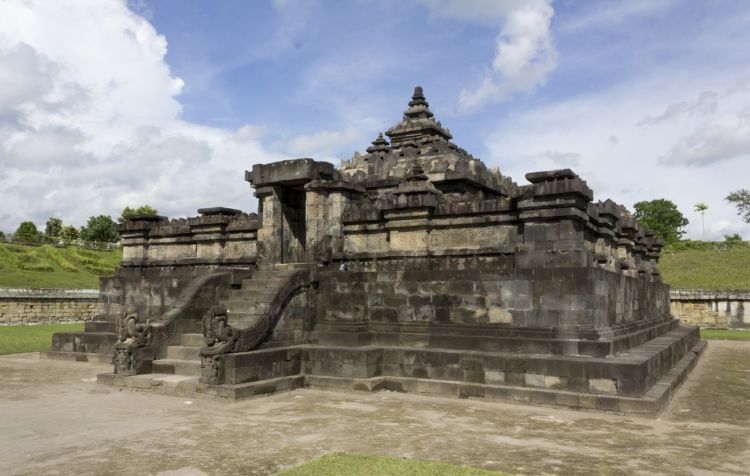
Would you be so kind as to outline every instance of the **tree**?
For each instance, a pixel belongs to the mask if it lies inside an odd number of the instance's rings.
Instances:
[[[736,233],[735,234],[729,235],[724,235],[725,240],[724,241],[728,248],[732,248],[743,245],[745,243],[744,242],[741,235]]]
[[[746,223],[750,223],[750,190],[742,189],[737,191],[730,193],[725,199],[729,202],[734,204],[737,208],[738,213]]]
[[[60,236],[63,240],[70,242],[75,240],[78,238],[79,234],[78,230],[73,226],[64,226],[61,231]]]
[[[158,210],[148,205],[143,205],[137,208],[125,207],[117,221],[120,223],[124,223],[126,220],[135,216],[143,215],[152,216],[158,215]]]
[[[46,237],[52,238],[56,238],[60,237],[63,227],[63,223],[61,219],[55,217],[51,217],[46,221],[45,232]]]
[[[4,242],[5,240],[5,233],[1,231],[0,232],[0,242]]]
[[[29,221],[23,221],[19,226],[14,234],[14,240],[22,242],[34,242],[38,241],[39,237],[39,233],[37,228],[33,222]]]
[[[93,216],[89,218],[86,226],[82,227],[79,233],[80,238],[88,242],[118,242],[120,237],[116,230],[114,220],[108,215],[100,215],[95,217]]]
[[[657,199],[653,200],[637,202],[634,206],[635,210],[634,217],[639,223],[651,229],[654,233],[662,238],[666,244],[671,244],[679,241],[684,233],[684,227],[690,222],[682,214],[674,203],[669,200],[663,199]]]
[[[697,212],[701,213],[702,221],[702,240],[705,241],[705,222],[704,217],[705,211],[709,208],[708,205],[703,202],[698,203],[694,205],[694,210]]]

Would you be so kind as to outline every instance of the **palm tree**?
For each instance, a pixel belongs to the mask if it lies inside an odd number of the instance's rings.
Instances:
[[[698,203],[694,205],[694,210],[697,212],[701,213],[702,219],[702,240],[705,241],[705,221],[704,217],[705,211],[709,208],[707,204],[703,202]]]

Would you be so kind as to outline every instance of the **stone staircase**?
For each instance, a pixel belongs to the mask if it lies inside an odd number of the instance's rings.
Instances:
[[[166,358],[153,361],[152,373],[165,374],[172,374],[199,377],[201,372],[200,359],[199,351],[201,347],[205,346],[205,342],[202,334],[190,332],[191,333],[183,333],[180,338],[180,344],[168,346],[166,350]]]
[[[54,334],[52,340],[52,351],[39,353],[41,357],[50,359],[105,363],[112,363],[113,355],[113,348],[118,339],[114,321],[108,320],[97,320],[84,322],[84,332],[63,332]]]
[[[261,318],[267,312],[279,288],[288,277],[295,272],[294,269],[275,269],[273,270],[261,270],[254,272],[252,278],[242,280],[241,288],[231,290],[229,298],[220,302],[227,308],[230,323],[245,322],[251,322]]]
[[[232,289],[228,298],[219,302],[227,308],[230,323],[245,322],[252,322],[260,319],[268,311],[274,297],[278,292],[278,288],[291,274],[295,272],[295,268],[282,268],[280,269],[260,270],[253,273],[252,277],[242,280],[240,289]],[[152,374],[170,374],[199,377],[201,373],[200,348],[206,345],[202,334],[201,323],[192,323],[189,332],[181,334],[180,345],[167,346],[166,357],[153,361]]]

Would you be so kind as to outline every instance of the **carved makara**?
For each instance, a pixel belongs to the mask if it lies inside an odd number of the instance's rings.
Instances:
[[[221,356],[217,355],[218,356],[201,356],[201,380],[206,383],[212,384],[216,384],[220,383],[220,374],[223,363]]]
[[[224,305],[218,304],[210,308],[203,317],[203,333],[207,347],[201,349],[201,356],[211,356],[228,353],[251,351],[260,344],[269,331],[271,322],[269,317],[266,313],[248,329],[237,329],[228,324],[228,312]]]
[[[132,352],[126,347],[115,347],[114,365],[116,374],[125,375],[133,375],[132,356]]]
[[[293,275],[288,277],[278,290],[272,302],[260,312],[254,320],[241,320],[232,326],[229,322],[229,316],[227,308],[221,304],[214,305],[205,313],[202,320],[203,331],[206,347],[200,349],[202,373],[202,381],[206,383],[220,383],[222,363],[221,358],[222,354],[246,352],[256,349],[267,339],[276,323],[282,314],[284,307],[293,296],[308,289],[310,285],[310,277],[308,272],[300,270]]]
[[[143,322],[136,311],[129,311],[117,318],[116,327],[118,334],[118,341],[114,347],[115,354],[114,359],[115,373],[122,375],[135,375],[141,373],[145,370],[144,366],[150,368],[146,361],[153,359],[153,351],[151,347],[153,338],[153,327],[148,319]]]
[[[152,338],[152,328],[149,319],[144,322],[141,321],[137,312],[126,312],[117,319],[118,343],[125,347],[137,348],[150,346]]]
[[[233,352],[238,339],[239,332],[228,324],[228,316],[226,306],[219,304],[213,306],[207,311],[202,320],[204,337],[207,347],[202,350],[200,354],[212,355],[230,352]]]
[[[134,375],[151,372],[152,366],[152,362],[154,358],[154,350],[150,347],[131,347],[126,344],[118,343],[115,347],[114,365],[116,374],[121,375]]]

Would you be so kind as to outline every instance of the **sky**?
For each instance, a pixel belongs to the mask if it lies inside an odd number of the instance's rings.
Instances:
[[[21,221],[32,220],[41,228],[52,215],[78,227],[95,214],[118,216],[124,207],[148,204],[170,217],[193,216],[200,207],[226,206],[254,212],[258,204],[243,174],[255,164],[306,156],[339,164],[400,119],[415,85],[421,85],[436,117],[453,132],[454,142],[521,185],[527,172],[570,167],[589,183],[597,200],[613,199],[631,209],[638,200],[671,199],[688,219],[687,238],[700,239],[705,235],[695,203],[706,202],[705,238],[718,240],[735,232],[750,240],[750,229],[724,197],[750,184],[750,2],[735,0],[332,0],[216,1],[180,0],[0,0],[0,231],[13,232]]]

